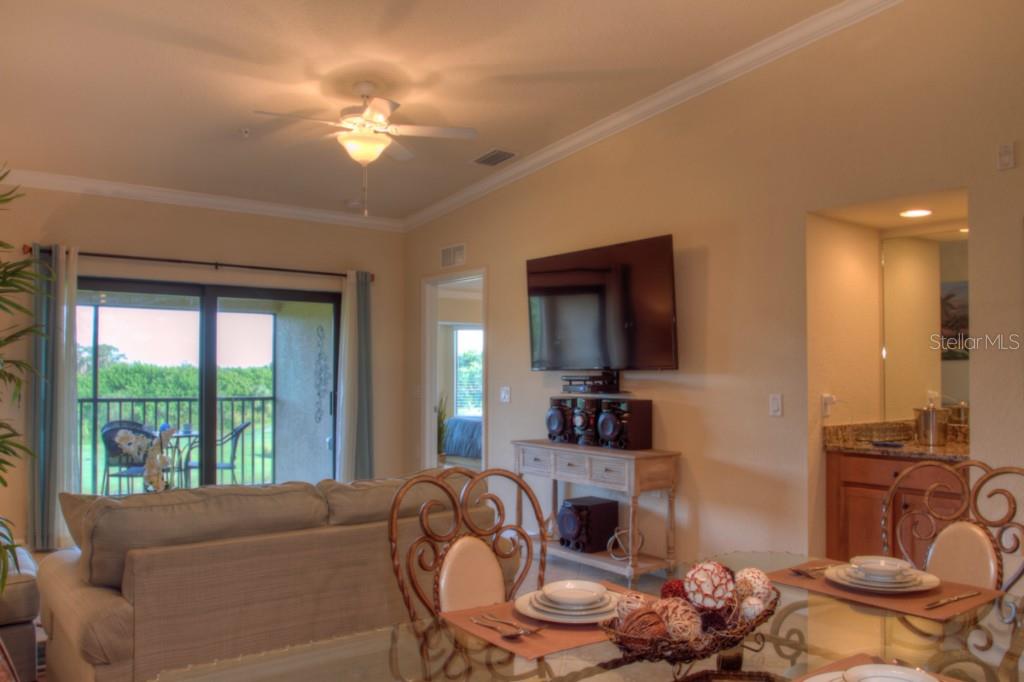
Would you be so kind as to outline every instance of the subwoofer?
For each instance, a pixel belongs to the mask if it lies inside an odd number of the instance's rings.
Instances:
[[[572,550],[589,553],[605,550],[609,540],[614,533],[618,523],[618,503],[613,500],[595,497],[581,497],[564,500],[556,518],[558,528],[560,545]]]
[[[549,440],[556,443],[568,443],[575,442],[575,435],[573,425],[573,415],[574,399],[567,398],[551,397],[550,405],[546,415],[546,427]]]
[[[602,400],[596,428],[599,442],[602,447],[631,450],[648,449],[652,447],[652,404],[650,400],[630,399],[617,399],[615,400]]]
[[[598,444],[597,430],[597,421],[601,406],[601,400],[589,398],[574,398],[573,420],[572,424],[574,429],[575,441],[578,445],[591,446]]]

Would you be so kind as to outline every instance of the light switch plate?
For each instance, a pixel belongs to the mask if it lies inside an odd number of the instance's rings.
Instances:
[[[511,390],[509,386],[501,386],[499,390],[499,399],[501,403],[506,403],[506,404],[511,402]]]
[[[774,417],[783,417],[783,396],[779,393],[774,393],[769,395],[769,416]]]
[[[999,144],[997,155],[997,170],[1008,170],[1016,167],[1015,150],[1015,142]]]

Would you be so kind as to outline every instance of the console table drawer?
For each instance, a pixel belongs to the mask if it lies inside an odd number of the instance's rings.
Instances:
[[[520,467],[522,471],[550,475],[552,472],[552,452],[538,448],[523,448],[520,453]]]
[[[576,478],[582,480],[587,479],[587,456],[583,454],[555,452],[555,473],[561,478]]]
[[[628,480],[627,464],[625,461],[608,458],[596,457],[591,457],[590,465],[591,463],[590,480],[596,483],[617,487],[625,488]]]

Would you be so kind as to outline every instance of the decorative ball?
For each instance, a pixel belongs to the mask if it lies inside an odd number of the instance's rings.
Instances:
[[[700,615],[692,605],[683,598],[672,597],[656,601],[652,606],[653,610],[661,617],[665,624],[668,635],[672,640],[682,642],[692,642],[702,634],[702,625]]]
[[[624,621],[632,612],[648,607],[650,605],[648,597],[641,593],[633,591],[621,595],[616,606],[616,614],[620,621]]]
[[[740,605],[740,614],[742,619],[749,622],[754,620],[763,613],[765,609],[765,605],[761,598],[754,596],[749,596],[744,599]]]
[[[653,608],[645,607],[632,612],[624,620],[620,621],[620,631],[626,635],[648,639],[665,639],[668,635],[665,623]]]
[[[766,604],[772,598],[772,584],[765,572],[756,568],[745,568],[736,573],[735,580],[737,600],[741,602],[751,596],[756,597]]]
[[[700,611],[701,622],[703,630],[707,633],[715,631],[722,631],[730,629],[729,617],[730,613],[724,609],[716,611],[709,610]]]
[[[719,611],[732,607],[736,602],[736,586],[733,574],[728,568],[716,562],[711,561],[700,563],[692,567],[687,573],[684,580],[686,595],[690,602],[700,610]]]
[[[677,579],[672,579],[666,581],[662,586],[660,592],[660,596],[664,599],[676,597],[685,598],[686,594],[685,588],[683,580]]]

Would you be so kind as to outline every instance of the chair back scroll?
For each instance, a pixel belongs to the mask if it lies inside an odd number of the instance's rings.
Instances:
[[[479,472],[455,466],[439,472],[425,472],[409,478],[396,492],[392,499],[388,530],[392,565],[403,601],[411,620],[418,620],[421,608],[434,618],[440,613],[439,577],[448,549],[459,539],[468,536],[476,537],[488,544],[500,562],[518,561],[514,575],[506,590],[506,599],[511,599],[525,580],[536,553],[538,561],[538,588],[543,585],[546,562],[547,533],[542,509],[535,494],[520,476],[505,469],[489,469]],[[419,535],[404,547],[399,537],[402,503],[413,490],[430,493],[430,497],[421,504],[417,514]],[[493,480],[503,480],[512,484],[514,492],[514,517],[510,518],[503,497],[482,485]],[[539,534],[538,551],[534,550],[533,539],[523,526],[524,500],[526,512],[531,515]],[[494,520],[484,525],[473,515],[489,508]],[[462,476],[467,480],[460,491],[455,490],[455,481]],[[440,528],[436,527],[441,513],[449,514]]]
[[[943,528],[954,522],[961,521],[972,523],[984,531],[990,539],[999,562],[997,582],[1001,590],[1008,591],[1024,577],[1024,518],[1019,518],[1019,498],[1024,495],[1024,467],[993,467],[978,460],[965,460],[954,463],[925,461],[906,468],[894,481],[883,501],[881,530],[884,554],[890,554],[893,549],[903,558],[913,562],[908,543],[916,540],[931,545]],[[899,491],[906,487],[911,477],[937,473],[946,472],[940,481],[930,485],[916,503],[895,504]],[[1004,574],[1006,565],[1015,567],[1008,577]]]

